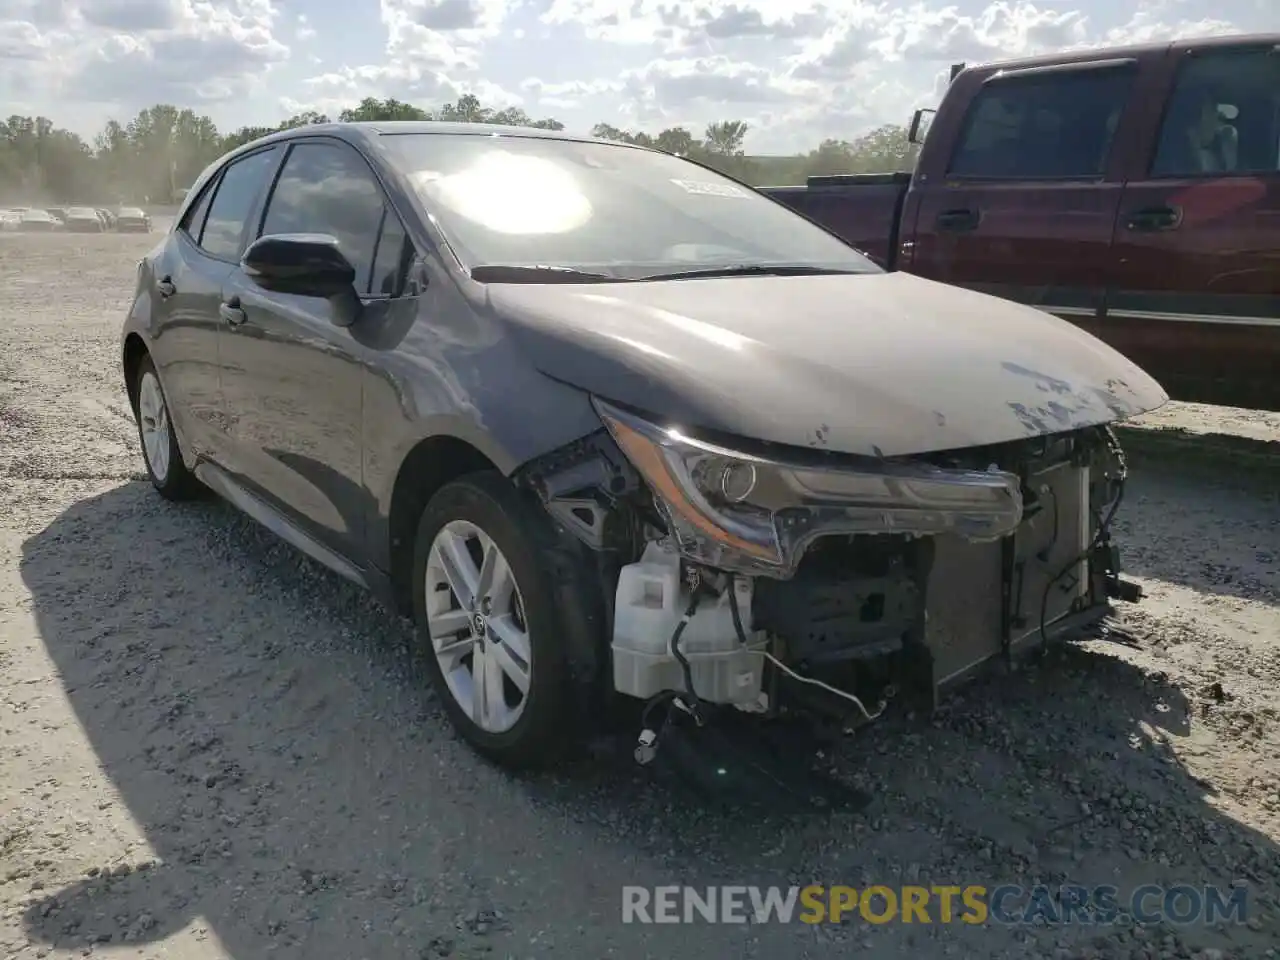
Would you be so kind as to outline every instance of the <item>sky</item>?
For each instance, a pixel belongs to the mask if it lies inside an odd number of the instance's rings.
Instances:
[[[597,122],[651,131],[682,124],[698,132],[715,119],[745,120],[750,154],[807,151],[825,137],[851,139],[881,123],[905,123],[915,107],[936,105],[951,62],[987,62],[1056,49],[1280,29],[1280,0],[998,0],[914,0],[889,4],[856,0],[371,0],[0,0],[0,113],[42,115],[90,139],[110,117],[126,121],[141,108],[162,101],[209,115],[222,129],[276,122],[308,108],[332,114],[366,96],[393,96],[428,108],[472,92],[488,106],[522,106],[532,117],[556,117],[571,130],[587,131]]]

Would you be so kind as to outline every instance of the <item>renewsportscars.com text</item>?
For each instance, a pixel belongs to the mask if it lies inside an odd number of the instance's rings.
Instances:
[[[1033,886],[971,884],[897,887],[874,885],[859,889],[849,886],[760,887],[754,886],[684,887],[675,885],[653,887],[629,886],[622,889],[622,919],[624,923],[844,923],[858,919],[868,923],[971,924],[1029,925],[1034,923],[1099,925],[1118,922],[1194,924],[1247,921],[1247,888],[1182,885],[1164,886],[1144,885],[1125,892],[1114,886]]]

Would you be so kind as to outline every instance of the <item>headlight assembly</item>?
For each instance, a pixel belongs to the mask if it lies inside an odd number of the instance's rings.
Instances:
[[[664,427],[596,398],[595,407],[619,447],[646,480],[683,553],[694,561],[718,568],[785,578],[790,576],[809,542],[824,535],[889,534],[924,536],[951,533],[973,540],[992,540],[1011,534],[1023,519],[1019,478],[1004,471],[951,470],[920,463],[871,460],[846,462],[831,468],[781,463],[702,442],[673,427]]]

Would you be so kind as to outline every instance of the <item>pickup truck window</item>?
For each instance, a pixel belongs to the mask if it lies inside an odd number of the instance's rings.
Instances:
[[[1179,72],[1165,117],[1150,174],[1156,177],[1220,176],[1235,174],[1276,173],[1280,168],[1280,58],[1268,49],[1259,50],[1241,49],[1201,53],[1188,59]]]
[[[988,81],[970,106],[947,176],[1002,179],[1064,179],[1101,177],[1115,130],[1134,80],[1134,70],[1124,67]]]

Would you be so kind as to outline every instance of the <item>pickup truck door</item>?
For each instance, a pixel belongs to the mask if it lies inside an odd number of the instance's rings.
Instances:
[[[1252,47],[1219,43],[1184,43],[1170,52],[1168,106],[1149,126],[1140,175],[1125,186],[1117,226],[1103,337],[1146,369],[1178,399],[1280,410],[1280,111],[1280,58],[1271,44]]]
[[[1022,302],[1088,325],[1098,315],[1104,295],[1113,229],[1123,185],[1110,171],[1111,142],[1138,75],[1136,61],[1121,59],[998,72],[980,80],[964,116],[930,129],[930,136],[948,139],[954,144],[944,168],[922,173],[912,185],[914,216],[913,250],[905,265],[912,273]]]

